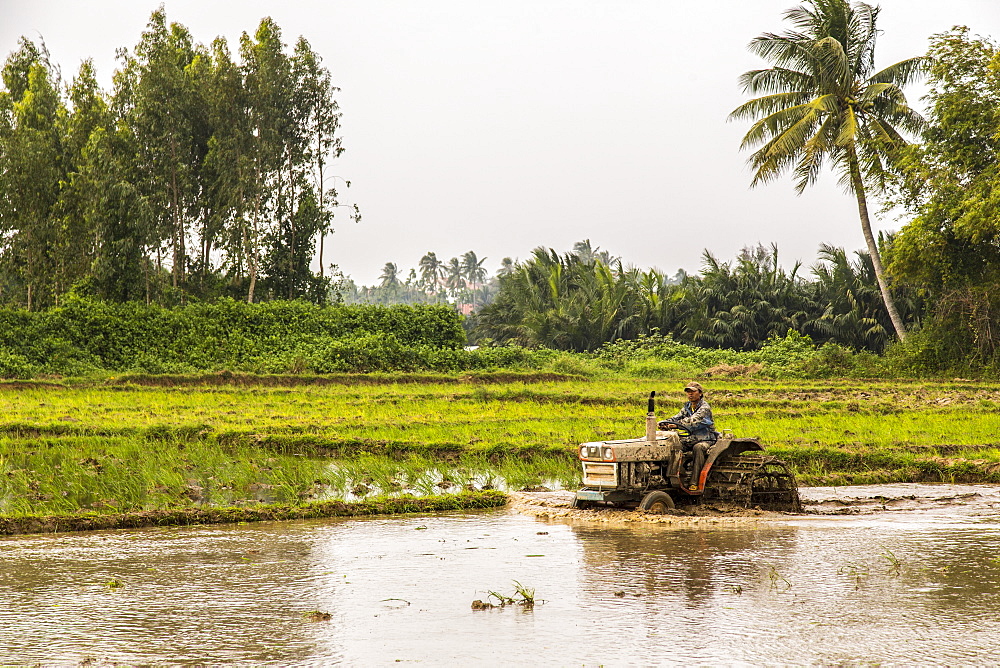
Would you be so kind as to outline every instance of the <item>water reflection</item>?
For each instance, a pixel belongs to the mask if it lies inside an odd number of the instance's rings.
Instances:
[[[572,527],[574,532],[585,546],[585,561],[589,570],[598,580],[615,586],[627,596],[662,596],[682,593],[690,609],[708,603],[719,590],[732,591],[745,585],[751,574],[756,575],[759,565],[751,562],[759,550],[766,549],[774,555],[781,555],[794,551],[797,531],[791,527],[773,526],[761,529],[721,530],[682,530],[664,531],[661,527],[612,530],[581,525]]]
[[[971,502],[958,507],[853,517],[810,517],[734,527],[677,530],[662,526],[609,527],[555,520],[542,521],[501,511],[344,521],[338,520],[8,538],[0,540],[0,654],[7,663],[74,664],[89,658],[101,663],[206,663],[395,665],[399,662],[439,665],[496,664],[598,665],[719,664],[976,664],[1000,651],[1000,520],[994,509]],[[469,604],[492,589],[510,594],[514,579],[535,589],[542,602],[532,610],[508,608],[473,612]],[[331,613],[329,621],[311,622],[304,613],[317,610]],[[121,589],[107,587],[112,579],[125,583]]]

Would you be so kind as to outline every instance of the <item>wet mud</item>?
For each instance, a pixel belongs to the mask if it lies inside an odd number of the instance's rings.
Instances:
[[[775,512],[721,505],[698,504],[680,507],[661,515],[611,507],[580,510],[571,508],[575,492],[567,490],[548,492],[514,492],[509,494],[511,510],[524,515],[553,519],[558,518],[609,525],[654,524],[687,528],[701,526],[721,527],[728,526],[738,527],[773,520],[785,520],[800,517],[889,514],[895,512],[960,510],[964,513],[1000,513],[1000,487],[993,485],[971,485],[898,483],[893,484],[845,487],[801,487],[799,491],[803,507],[803,513]]]
[[[788,517],[792,514],[718,505],[695,505],[673,509],[663,514],[651,514],[641,511],[607,507],[582,510],[571,508],[575,492],[566,490],[548,492],[509,492],[509,507],[518,513],[541,518],[562,518],[613,525],[648,524],[670,525],[682,528],[702,525],[715,527],[728,525],[741,526],[768,518]]]

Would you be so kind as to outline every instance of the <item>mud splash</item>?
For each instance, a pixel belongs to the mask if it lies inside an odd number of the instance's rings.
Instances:
[[[760,522],[821,516],[868,515],[898,512],[958,512],[962,514],[1000,514],[1000,487],[993,485],[969,485],[898,483],[893,484],[847,487],[804,487],[799,490],[803,508],[800,514],[766,511],[719,505],[695,505],[670,511],[663,515],[652,515],[641,512],[611,508],[577,510],[572,508],[574,492],[565,490],[549,492],[509,492],[509,507],[520,514],[551,519],[558,518],[609,525],[650,524],[672,526],[677,528],[743,526]]]
[[[627,510],[609,507],[583,510],[571,508],[575,492],[563,490],[550,492],[512,492],[508,494],[510,500],[509,507],[518,513],[536,517],[553,519],[561,518],[619,526],[633,524],[653,524],[687,528],[702,526],[720,527],[725,526],[745,526],[763,519],[795,516],[788,513],[712,505],[700,505],[674,509],[662,515],[650,514],[635,510]]]

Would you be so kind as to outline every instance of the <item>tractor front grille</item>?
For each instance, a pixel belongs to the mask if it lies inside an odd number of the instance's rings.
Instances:
[[[586,462],[583,463],[583,484],[589,486],[617,487],[617,479],[617,463],[611,462]]]

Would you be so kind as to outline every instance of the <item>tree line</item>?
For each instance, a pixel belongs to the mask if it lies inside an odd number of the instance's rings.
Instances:
[[[832,167],[857,205],[868,249],[851,260],[843,250],[822,245],[812,281],[777,267],[776,249],[748,249],[733,263],[720,262],[706,250],[703,272],[674,287],[662,286],[659,272],[626,270],[609,263],[588,263],[541,248],[502,285],[496,301],[481,314],[478,332],[483,337],[579,350],[593,349],[601,339],[634,337],[654,327],[692,344],[749,349],[790,329],[858,349],[881,351],[895,341],[914,372],[954,370],[1000,372],[1000,157],[1000,47],[960,26],[931,37],[928,53],[879,69],[874,66],[879,8],[860,2],[812,0],[785,13],[794,28],[783,33],[766,33],[752,41],[750,49],[775,66],[745,73],[741,80],[746,92],[756,96],[735,110],[731,118],[753,121],[742,146],[752,149],[753,185],[765,184],[790,171],[800,192],[817,180],[824,166]],[[879,238],[872,233],[869,208],[872,195],[888,210],[901,207],[910,217],[897,234]],[[901,88],[919,77],[928,79],[927,112],[924,117],[908,106]]]
[[[187,296],[205,299],[229,296],[251,301],[273,298],[325,300],[330,280],[323,267],[324,240],[340,202],[329,165],[343,150],[339,133],[340,114],[331,75],[305,38],[300,37],[289,52],[274,21],[265,17],[253,34],[242,33],[235,58],[223,37],[200,45],[183,25],[168,22],[162,7],[154,13],[134,49],[120,49],[111,92],[100,90],[91,61],[86,61],[67,85],[43,45],[24,38],[3,65],[0,95],[0,302],[38,309],[56,305],[69,292],[110,300],[179,303]],[[319,273],[310,268],[318,253]]]
[[[344,277],[334,286],[344,303],[378,303],[387,304],[452,303],[473,310],[491,301],[496,291],[496,277],[491,277],[485,266],[486,257],[479,257],[475,251],[470,250],[460,256],[444,261],[431,251],[424,254],[416,267],[405,272],[394,262],[386,262],[375,286],[358,286],[350,277]],[[496,276],[503,275],[512,270],[514,262],[510,257],[504,257]]]
[[[960,27],[932,37],[928,54],[876,68],[879,8],[861,2],[810,0],[784,13],[792,29],[758,36],[749,47],[771,65],[741,76],[749,100],[731,113],[732,120],[751,122],[742,146],[751,150],[752,186],[767,183],[790,171],[800,192],[830,166],[856,202],[867,249],[855,255],[824,245],[810,277],[779,267],[776,248],[749,248],[727,263],[706,251],[700,275],[668,277],[658,270],[637,270],[583,242],[568,255],[539,248],[523,263],[506,258],[493,278],[474,251],[444,262],[430,251],[408,273],[387,262],[377,286],[360,286],[324,270],[324,238],[341,203],[329,165],[341,153],[340,114],[330,73],[303,37],[288,51],[276,23],[264,18],[253,35],[243,33],[235,58],[221,37],[205,47],[158,9],[134,49],[121,51],[110,93],[101,92],[89,61],[67,85],[42,45],[23,38],[0,70],[0,302],[36,310],[59,304],[67,295],[164,304],[232,297],[248,301],[304,298],[319,302],[339,291],[346,301],[389,303],[451,302],[472,305],[476,313],[465,324],[481,340],[589,351],[608,341],[659,331],[696,345],[750,350],[791,330],[861,350],[883,351],[895,340],[922,368],[1000,368],[1000,174],[1000,48]],[[869,219],[875,202],[905,210],[910,218],[897,234],[876,238]],[[902,88],[919,77],[928,78],[927,113],[923,117],[908,105]]]
[[[777,245],[746,247],[733,261],[722,261],[706,250],[699,274],[669,276],[657,269],[644,270],[574,252],[562,254],[542,247],[500,280],[498,297],[477,314],[473,332],[478,341],[591,352],[609,341],[661,334],[691,345],[747,351],[758,349],[770,339],[784,337],[790,330],[808,335],[817,343],[831,342],[858,350],[881,352],[894,340],[893,326],[884,307],[869,254],[859,250],[852,259],[843,249],[823,244],[811,279],[801,274],[801,264],[785,270],[780,264]],[[899,289],[894,296],[909,327],[918,324],[923,304],[914,292]]]

